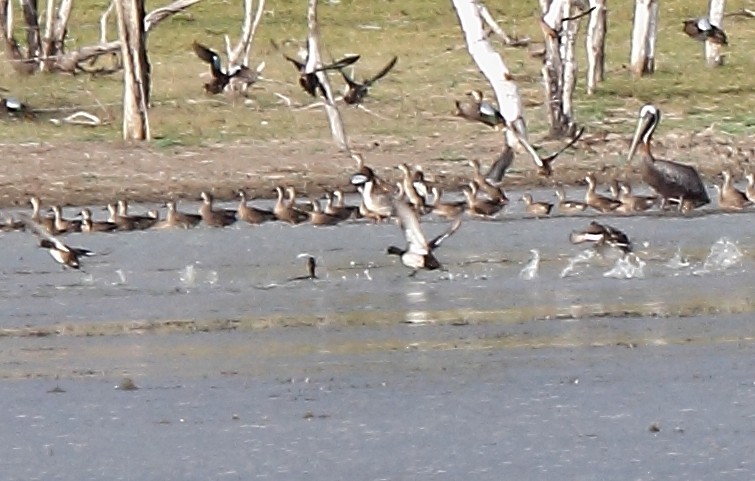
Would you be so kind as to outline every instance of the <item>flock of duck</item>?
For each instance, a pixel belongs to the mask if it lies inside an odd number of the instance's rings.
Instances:
[[[82,209],[77,219],[65,219],[60,205],[50,207],[51,215],[43,215],[39,198],[31,197],[32,213],[20,215],[20,220],[8,218],[2,226],[3,230],[28,229],[40,238],[40,246],[49,250],[53,258],[64,266],[79,269],[79,257],[93,254],[89,250],[67,246],[58,236],[72,232],[90,233],[150,229],[191,228],[201,223],[211,227],[225,227],[237,222],[257,224],[273,220],[291,224],[334,225],[349,219],[365,219],[378,223],[395,216],[407,240],[404,248],[390,246],[386,252],[399,256],[403,264],[412,269],[412,275],[419,270],[433,270],[442,267],[432,252],[446,239],[459,229],[463,214],[473,218],[492,219],[510,202],[501,183],[485,178],[476,159],[470,161],[471,179],[461,190],[465,200],[444,201],[442,189],[427,184],[422,170],[403,164],[397,167],[402,173],[401,181],[393,184],[381,178],[366,164],[362,155],[354,153],[357,170],[349,179],[360,194],[360,205],[346,205],[342,191],[326,192],[324,208],[319,199],[310,198],[308,203],[300,202],[293,187],[276,187],[277,199],[272,210],[251,206],[244,191],[239,192],[240,201],[236,209],[215,208],[213,196],[207,192],[201,194],[202,202],[197,213],[181,212],[174,201],[166,202],[167,211],[164,219],[156,209],[140,216],[129,213],[127,200],[121,200],[107,206],[108,220],[94,220],[90,209]],[[561,214],[574,214],[591,209],[601,213],[638,213],[657,206],[662,209],[675,208],[684,213],[710,202],[707,191],[696,169],[692,166],[654,158],[650,146],[652,134],[659,122],[660,111],[650,104],[641,107],[637,129],[630,148],[628,163],[640,147],[643,153],[642,178],[657,195],[634,195],[630,184],[614,179],[610,186],[611,197],[599,193],[597,179],[592,172],[586,176],[588,187],[583,201],[567,199],[562,185],[555,186],[557,202],[535,201],[529,192],[521,196],[526,215],[538,218],[550,215],[556,207]],[[719,207],[724,210],[742,210],[755,203],[755,174],[747,174],[748,186],[745,192],[736,189],[730,170],[723,170],[723,185],[716,185]],[[625,253],[631,251],[631,244],[626,235],[616,228],[593,221],[586,229],[570,234],[572,243],[589,242],[617,247]],[[428,242],[420,228],[420,218],[428,213],[450,221],[452,225],[442,234]]]

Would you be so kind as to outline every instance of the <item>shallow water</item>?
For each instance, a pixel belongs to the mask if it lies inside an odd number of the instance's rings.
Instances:
[[[282,225],[68,236],[65,241],[97,251],[98,257],[84,259],[85,273],[61,270],[27,233],[0,233],[6,254],[0,277],[0,410],[7,422],[0,442],[0,467],[5,479],[297,479],[303,474],[312,479],[753,479],[755,380],[754,213],[732,214],[708,213],[690,218],[651,216],[596,218],[629,234],[638,259],[624,266],[610,250],[602,256],[568,242],[569,231],[587,226],[593,216],[525,220],[518,205],[499,222],[467,220],[437,253],[447,270],[408,277],[408,270],[384,253],[387,246],[404,244],[396,225],[345,224],[327,228]],[[288,280],[305,273],[301,252],[317,257],[320,280]],[[540,256],[535,275],[521,275],[534,249]],[[445,222],[422,222],[428,238],[446,228]],[[126,375],[141,388],[133,392],[114,389]]]

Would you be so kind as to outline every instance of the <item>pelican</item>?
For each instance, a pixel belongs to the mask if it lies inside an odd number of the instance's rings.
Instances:
[[[678,202],[683,212],[708,204],[710,199],[700,176],[694,167],[667,160],[653,158],[650,148],[651,138],[660,120],[661,114],[660,110],[652,104],[646,104],[640,110],[638,118],[638,124],[631,144],[627,162],[630,163],[640,143],[644,149],[641,171],[642,180],[648,184],[662,199],[662,205],[669,201]]]

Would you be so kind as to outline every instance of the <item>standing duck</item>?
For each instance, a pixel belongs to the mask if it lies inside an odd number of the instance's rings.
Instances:
[[[352,184],[357,186],[357,189],[361,195],[364,209],[363,216],[372,218],[377,221],[390,217],[393,211],[393,199],[388,193],[378,192],[376,181],[376,177],[373,171],[368,167],[363,165],[359,172],[352,175],[350,180]]]
[[[682,212],[708,204],[710,199],[700,176],[694,167],[667,160],[657,159],[651,154],[651,142],[652,136],[660,120],[661,114],[660,110],[652,104],[646,104],[639,110],[638,123],[630,149],[627,162],[630,163],[637,149],[641,144],[643,152],[643,160],[641,170],[642,180],[650,186],[661,198],[662,208],[669,200],[679,203]]]
[[[733,211],[742,210],[751,204],[744,192],[738,190],[734,185],[733,186],[731,173],[729,169],[722,170],[723,182],[722,186],[715,185],[718,195],[718,203],[720,208],[724,210]]]
[[[555,194],[558,199],[558,207],[560,212],[564,214],[572,214],[582,212],[584,212],[588,206],[587,204],[582,202],[566,199],[563,184],[557,184],[555,188]]]
[[[407,245],[404,249],[391,245],[387,250],[388,255],[396,255],[400,257],[402,264],[412,269],[411,278],[420,270],[435,270],[441,268],[441,264],[432,252],[439,247],[443,241],[457,231],[461,224],[461,217],[457,217],[449,228],[443,233],[428,243],[420,228],[420,222],[417,213],[410,205],[398,199],[394,204],[400,228],[403,230]]]
[[[340,72],[347,85],[343,97],[344,102],[350,105],[357,105],[361,104],[368,93],[371,86],[377,81],[386,75],[397,63],[397,57],[394,56],[393,59],[374,76],[366,80],[362,83],[357,82],[346,74],[343,68],[340,69]]]
[[[236,212],[233,210],[215,210],[213,207],[213,196],[208,192],[202,192],[201,195],[202,203],[198,210],[198,212],[205,224],[211,227],[226,227],[236,222]]]
[[[585,196],[585,203],[589,206],[603,213],[614,211],[622,205],[621,201],[617,200],[601,195],[596,192],[597,181],[593,173],[589,173],[585,178],[588,184],[588,189]]]
[[[530,193],[523,194],[521,199],[525,204],[525,211],[527,214],[538,218],[548,216],[553,208],[553,204],[546,202],[535,202],[532,197]]]

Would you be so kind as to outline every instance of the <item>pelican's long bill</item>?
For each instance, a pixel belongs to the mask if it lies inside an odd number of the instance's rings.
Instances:
[[[631,163],[638,146],[641,138],[646,131],[649,126],[648,124],[652,118],[646,114],[644,107],[640,112],[640,116],[638,118],[638,122],[630,148],[627,160],[627,163]]]

